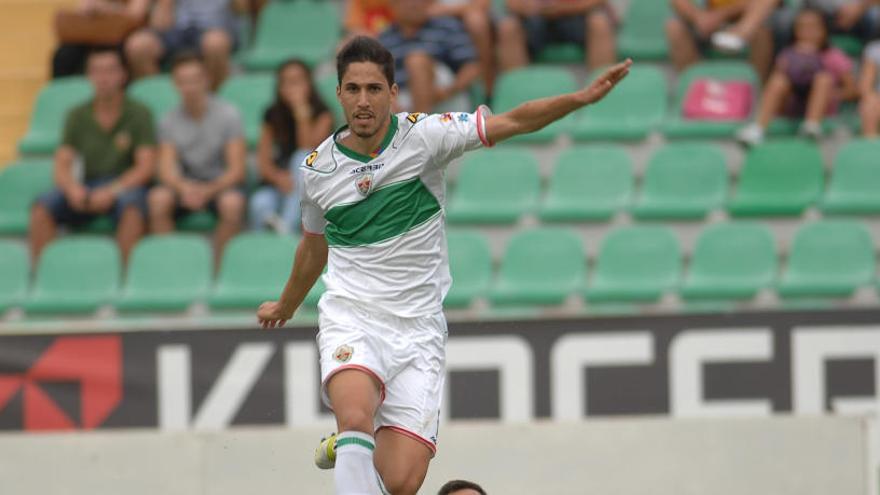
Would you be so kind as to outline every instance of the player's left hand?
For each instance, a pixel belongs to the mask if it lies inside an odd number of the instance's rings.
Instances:
[[[584,96],[585,104],[592,104],[598,102],[603,98],[622,80],[629,74],[629,70],[633,63],[631,59],[626,60],[613,66],[608,69],[591,83],[584,91]]]
[[[257,312],[258,320],[262,328],[281,328],[292,316],[292,312],[288,311],[277,301],[268,301],[261,304]]]

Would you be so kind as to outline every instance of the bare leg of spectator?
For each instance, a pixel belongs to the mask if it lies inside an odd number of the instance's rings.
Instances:
[[[801,133],[811,138],[818,139],[821,135],[821,122],[828,111],[835,85],[835,80],[832,74],[825,72],[821,72],[814,77],[813,82],[808,99],[806,113],[804,122],[801,128]]]
[[[202,35],[201,42],[201,48],[209,75],[211,79],[212,90],[216,91],[220,86],[227,76],[229,71],[229,61],[233,45],[232,40],[224,30],[208,30]]]
[[[228,190],[221,193],[217,201],[218,219],[218,224],[215,233],[214,245],[215,261],[215,266],[218,267],[222,258],[223,249],[227,242],[237,234],[241,229],[244,220],[246,201],[244,195],[240,192],[236,190]]]
[[[743,41],[753,39],[765,22],[780,3],[780,0],[751,0],[742,17],[729,29],[724,32],[738,36]]]
[[[616,48],[614,28],[612,21],[604,11],[597,10],[590,13],[586,16],[586,31],[587,35],[585,51],[587,54],[587,65],[589,69],[594,69],[613,64],[616,59]]]
[[[789,79],[783,74],[778,72],[773,74],[767,82],[763,91],[756,119],[757,123],[765,130],[774,117],[778,115],[783,105],[791,90],[791,85]]]
[[[54,220],[47,209],[43,206],[38,204],[31,209],[29,228],[29,241],[32,263],[36,263],[44,247],[53,240],[56,234],[56,226]]]
[[[774,56],[773,37],[772,31],[767,27],[761,27],[756,33],[750,44],[751,48],[750,59],[753,66],[761,79],[766,80],[771,70]]]
[[[700,56],[697,47],[690,31],[683,21],[677,18],[672,18],[666,21],[666,33],[669,46],[670,57],[674,66],[677,71],[681,71],[690,65],[698,61]]]
[[[409,74],[408,88],[412,96],[412,101],[413,107],[411,111],[427,113],[431,112],[435,102],[435,84],[434,61],[431,56],[424,52],[414,52],[406,56],[404,63],[408,76]]]
[[[119,220],[116,237],[122,256],[123,264],[127,263],[131,251],[143,235],[145,228],[145,222],[140,210],[136,207],[130,206],[123,211]]]
[[[491,21],[488,14],[484,11],[478,8],[470,8],[466,13],[463,18],[464,23],[476,47],[480,64],[483,81],[487,94],[491,95],[494,84],[495,74],[495,63],[492,42],[492,36]]]
[[[527,65],[529,61],[525,31],[520,21],[516,17],[508,16],[499,22],[498,27],[498,58],[501,70],[506,71]]]
[[[132,78],[135,79],[151,75],[158,74],[160,70],[159,62],[164,49],[160,39],[152,32],[145,30],[134,32],[125,42],[125,52],[131,71]]]
[[[171,189],[163,186],[156,186],[151,189],[148,195],[148,205],[150,228],[151,233],[156,234],[168,233],[173,231],[175,226],[174,218],[175,200],[175,196]]]
[[[859,111],[861,119],[863,137],[867,138],[874,138],[878,137],[878,124],[880,124],[880,94],[872,91],[863,95],[859,105]]]

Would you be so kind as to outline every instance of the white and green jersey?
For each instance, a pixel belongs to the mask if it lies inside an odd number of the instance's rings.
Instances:
[[[445,173],[448,162],[486,143],[483,110],[473,113],[449,113],[433,115],[403,113],[390,116],[390,127],[379,148],[369,156],[355,152],[339,142],[349,132],[345,126],[323,143],[304,160],[302,215],[305,234],[325,234],[329,249],[328,269],[324,277],[327,294],[356,300],[375,308],[403,317],[423,316],[441,311],[443,300],[451,284],[444,223],[446,198]]]

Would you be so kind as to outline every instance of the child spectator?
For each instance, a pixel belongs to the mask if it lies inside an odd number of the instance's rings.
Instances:
[[[829,31],[821,11],[814,9],[803,9],[797,16],[794,29],[795,35],[794,42],[779,54],[771,76],[765,85],[755,122],[741,129],[736,138],[746,145],[754,145],[763,141],[766,129],[774,117],[781,114],[790,117],[804,117],[799,134],[814,139],[821,137],[821,122],[824,116],[835,112],[840,101],[856,97],[857,90],[852,72],[854,64],[843,52],[829,45]]]
[[[265,111],[258,148],[258,168],[263,184],[250,200],[250,227],[259,231],[268,225],[283,233],[299,230],[300,224],[300,209],[299,178],[300,165],[309,152],[320,144],[332,131],[333,120],[331,114],[315,89],[310,69],[302,61],[290,60],[281,65],[276,74],[276,99]]]
[[[861,98],[859,110],[864,138],[878,138],[878,125],[880,125],[880,77],[878,77],[878,69],[880,69],[880,41],[873,41],[865,49],[859,86]]]

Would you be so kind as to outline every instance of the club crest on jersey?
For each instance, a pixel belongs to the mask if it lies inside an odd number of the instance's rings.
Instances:
[[[373,185],[373,173],[364,173],[359,175],[355,179],[355,184],[356,188],[361,195],[366,196],[370,193]]]
[[[351,358],[353,354],[353,348],[348,345],[340,345],[335,351],[333,355],[334,359],[340,363],[344,363],[348,362]]]

